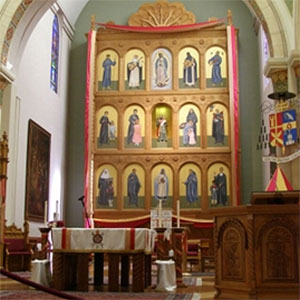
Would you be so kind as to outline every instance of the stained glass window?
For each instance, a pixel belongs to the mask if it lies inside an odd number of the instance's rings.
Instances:
[[[59,26],[58,19],[56,15],[54,15],[54,18],[52,26],[52,37],[51,56],[51,61],[50,80],[50,85],[51,89],[57,93],[58,79],[58,69],[59,49]]]

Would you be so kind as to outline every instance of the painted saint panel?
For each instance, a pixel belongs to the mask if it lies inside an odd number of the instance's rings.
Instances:
[[[106,91],[110,90],[114,91],[118,90],[119,82],[119,59],[118,55],[115,51],[110,49],[111,50],[106,50],[100,53],[97,58],[97,73],[96,73],[98,85],[98,91]]]
[[[215,163],[209,168],[208,173],[208,187],[209,201],[209,207],[217,207],[228,206],[230,201],[230,175],[229,170],[227,166],[221,163]]]
[[[157,105],[154,109],[152,113],[152,147],[155,148],[161,148],[172,147],[172,111],[170,107],[166,105]]]
[[[124,209],[145,209],[145,172],[143,168],[137,164],[130,164],[125,170],[123,176],[123,189]]]
[[[205,55],[205,59],[206,65],[205,67],[206,71],[206,87],[209,88],[226,88],[227,86],[227,61],[226,52],[220,47],[215,46],[208,49]]]
[[[162,202],[162,206],[166,208],[172,208],[173,204],[173,172],[171,168],[167,165],[165,164],[159,164],[154,167],[152,171],[151,177],[152,187],[152,196],[151,207],[158,207],[159,201],[161,198]]]
[[[153,53],[151,59],[152,67],[151,84],[151,88],[154,90],[168,90],[172,88],[172,56],[169,50],[168,50],[164,48],[157,48]]]
[[[200,147],[201,138],[200,133],[200,113],[198,107],[192,104],[188,104],[183,106],[180,110],[179,115],[179,143],[180,147]]]
[[[98,148],[105,149],[109,148],[116,149],[117,147],[117,128],[118,114],[115,108],[111,106],[103,106],[96,114],[96,132],[97,136],[96,141],[97,145],[95,146]]]
[[[145,88],[145,56],[143,52],[141,50],[137,49],[133,49],[128,52],[127,53],[125,57],[125,89],[128,90],[144,90]]]
[[[224,105],[217,103],[213,103],[208,109],[206,114],[207,124],[207,147],[228,147],[229,143],[228,142],[228,111]]]
[[[95,175],[96,180],[95,181],[96,185],[95,190],[95,209],[117,209],[117,171],[113,166],[109,164],[105,164],[98,168]]]
[[[186,164],[180,169],[179,178],[180,207],[183,209],[199,209],[201,206],[201,172],[198,166],[188,163],[190,164]]]
[[[179,76],[179,88],[182,89],[195,88],[199,88],[199,54],[197,50],[191,47],[186,47],[180,51],[179,56],[178,66],[179,68],[178,72]]]
[[[125,110],[124,117],[124,125],[123,125],[125,137],[124,135],[124,144],[125,148],[134,149],[140,148],[144,148],[145,146],[145,113],[143,109],[139,106],[137,105],[133,105],[129,107]]]

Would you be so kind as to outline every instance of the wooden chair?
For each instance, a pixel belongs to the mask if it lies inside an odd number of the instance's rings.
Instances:
[[[24,226],[24,233],[19,227],[18,229],[14,223],[9,226],[5,226],[4,235],[4,244],[5,248],[4,259],[4,266],[6,270],[11,271],[30,271],[31,267],[31,262],[33,253],[32,248],[33,245],[29,243],[28,235],[29,231],[29,226],[27,221],[25,221]]]
[[[186,266],[187,265],[189,264],[191,273],[193,270],[193,266],[194,264],[197,268],[197,271],[201,271],[201,258],[200,241],[198,240],[187,240],[186,262]],[[185,267],[185,270],[187,270],[187,267]]]
[[[200,239],[201,259],[201,266],[202,272],[213,272],[215,269],[215,261],[214,252],[213,241],[210,239]]]

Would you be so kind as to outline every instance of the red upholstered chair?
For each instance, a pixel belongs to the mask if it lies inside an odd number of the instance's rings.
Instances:
[[[198,240],[187,240],[186,262],[187,266],[189,263],[190,268],[190,271],[193,271],[193,266],[194,264],[197,268],[197,271],[201,271],[201,258],[200,241]]]
[[[17,228],[15,224],[9,226],[5,226],[4,238],[5,250],[4,258],[5,262],[5,269],[9,271],[30,271],[31,267],[31,261],[33,253],[32,248],[33,245],[29,243],[28,238],[28,222],[24,222],[24,227],[25,229],[23,233],[21,229]]]

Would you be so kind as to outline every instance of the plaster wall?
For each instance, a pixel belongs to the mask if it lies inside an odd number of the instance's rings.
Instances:
[[[49,220],[53,219],[53,213],[55,210],[55,203],[58,199],[60,208],[58,212],[62,213],[62,203],[64,191],[65,163],[66,141],[65,142],[66,129],[67,97],[68,59],[70,47],[70,41],[60,25],[60,35],[59,80],[58,92],[57,94],[50,89],[50,68],[53,13],[50,9],[42,18],[36,26],[29,39],[24,50],[18,71],[17,78],[13,86],[14,92],[19,102],[19,114],[16,121],[19,125],[18,132],[18,143],[15,165],[13,169],[19,170],[18,171],[14,180],[9,180],[7,184],[14,184],[15,188],[15,197],[10,197],[7,203],[7,224],[14,222],[20,227],[24,224],[17,224],[24,219],[25,201],[25,181],[27,153],[27,146],[28,124],[30,118],[51,134],[50,184],[48,205],[49,209]],[[38,229],[42,224],[31,221],[30,228],[30,236],[40,236]]]

